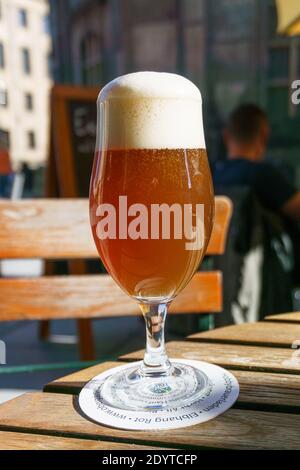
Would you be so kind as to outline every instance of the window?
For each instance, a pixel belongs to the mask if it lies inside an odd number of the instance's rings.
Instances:
[[[8,131],[4,129],[0,128],[0,140],[1,146],[7,149],[11,148],[10,147],[10,135],[9,131]]]
[[[29,131],[27,136],[28,138],[28,146],[30,149],[34,149],[36,148],[36,144],[35,133],[33,131]]]
[[[25,27],[27,27],[28,23],[27,12],[25,9],[21,8],[20,10],[19,8],[19,22],[20,26]]]
[[[47,56],[47,73],[50,78],[54,77],[53,76],[53,57],[51,53],[50,52]]]
[[[27,48],[23,48],[22,51],[22,64],[23,70],[25,74],[30,74],[31,70],[30,56],[30,52]]]
[[[289,87],[281,86],[271,86],[268,90],[268,111],[271,121],[274,122],[282,120],[286,120],[289,116],[290,91]]]
[[[185,2],[183,2],[183,6],[184,16],[185,20],[190,21],[198,21],[203,19],[204,15],[204,4],[202,1],[196,0],[185,0]]]
[[[283,79],[288,78],[289,70],[289,47],[275,47],[270,49],[269,62],[269,79]]]
[[[87,85],[92,85],[102,81],[101,73],[102,59],[102,44],[103,42],[101,37],[89,32],[82,39],[80,45],[80,62],[81,82]]]
[[[5,65],[4,47],[3,43],[0,43],[0,69],[4,69]]]
[[[275,2],[272,1],[268,7],[267,22],[267,29],[268,35],[271,39],[272,38],[278,35],[277,28],[277,16],[278,16]]]
[[[30,93],[26,93],[25,96],[25,106],[26,110],[30,110],[29,111],[33,110],[33,95]]]
[[[2,87],[0,89],[0,106],[3,107],[7,107],[8,105],[8,93],[6,89]]]
[[[46,34],[50,34],[50,29],[51,31],[50,24],[50,17],[49,15],[45,15],[43,18],[43,30]]]

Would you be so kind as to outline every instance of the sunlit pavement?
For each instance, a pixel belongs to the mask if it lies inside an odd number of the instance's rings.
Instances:
[[[0,404],[12,399],[13,399],[21,395],[30,391],[32,390],[10,389],[3,389],[5,390],[0,390]]]

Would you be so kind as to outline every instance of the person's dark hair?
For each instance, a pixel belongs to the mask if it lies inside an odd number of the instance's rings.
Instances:
[[[238,142],[241,143],[251,143],[258,135],[263,125],[268,123],[268,119],[265,111],[258,106],[254,104],[244,104],[239,106],[234,110],[230,116],[226,127],[228,134]]]

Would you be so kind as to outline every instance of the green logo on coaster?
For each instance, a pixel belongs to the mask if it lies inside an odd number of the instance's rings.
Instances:
[[[155,393],[156,394],[162,395],[163,394],[168,393],[171,391],[171,387],[167,384],[163,383],[158,383],[160,384],[156,384],[151,387],[151,392]]]

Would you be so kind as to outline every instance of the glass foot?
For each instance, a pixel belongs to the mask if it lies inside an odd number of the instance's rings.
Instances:
[[[98,391],[102,401],[111,406],[117,408],[137,411],[154,410],[180,407],[194,403],[203,397],[211,384],[206,374],[193,367],[175,362],[167,375],[153,376],[145,376],[141,368],[136,367],[115,373],[106,379]]]

